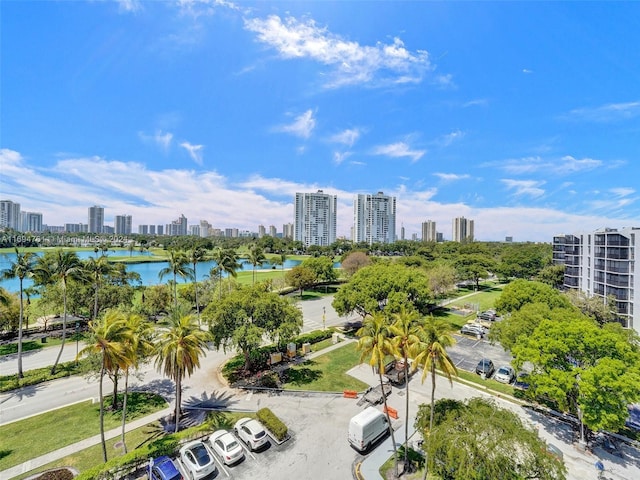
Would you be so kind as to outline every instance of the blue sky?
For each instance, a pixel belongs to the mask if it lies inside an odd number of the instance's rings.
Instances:
[[[118,214],[132,214],[134,224],[166,224],[183,213],[193,225],[203,218],[219,228],[233,227],[256,231],[259,224],[281,226],[292,221],[294,193],[320,190],[339,195],[338,234],[349,237],[354,194],[383,192],[397,197],[397,231],[404,225],[407,239],[427,220],[434,220],[446,239],[451,239],[451,219],[461,215],[475,220],[476,239],[485,240],[550,241],[553,235],[603,227],[640,226],[640,2],[484,2],[308,1],[304,2],[150,1],[3,1],[1,7],[1,65],[0,196],[21,203],[22,210],[43,212],[45,224],[86,223],[88,206],[104,205],[107,224]]]

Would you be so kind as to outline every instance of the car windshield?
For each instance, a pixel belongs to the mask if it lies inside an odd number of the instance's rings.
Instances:
[[[263,430],[254,433],[255,438],[258,439],[264,437],[266,434],[267,433]]]
[[[196,446],[191,449],[197,461],[198,465],[202,466],[206,465],[210,463],[210,458],[208,453],[205,447],[201,444]]]
[[[226,449],[228,450],[231,450],[237,447],[238,445],[238,444],[235,440],[230,442],[226,445]]]
[[[505,367],[503,367],[499,369],[498,373],[501,374],[508,375],[509,373],[509,369]]]

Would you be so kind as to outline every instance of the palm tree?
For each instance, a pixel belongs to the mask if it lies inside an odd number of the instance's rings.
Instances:
[[[422,380],[423,384],[429,372],[432,380],[429,433],[432,431],[434,418],[434,409],[436,382],[436,369],[440,370],[449,380],[452,386],[452,377],[458,375],[457,368],[448,354],[446,348],[453,346],[456,342],[454,338],[450,333],[450,325],[443,320],[429,316],[422,325],[419,344],[415,345],[415,366],[421,365],[423,368]],[[425,457],[425,470],[423,478],[426,480],[428,472],[428,457]],[[428,455],[429,448],[429,434],[428,436],[425,451]]]
[[[160,282],[166,275],[173,274],[174,306],[176,309],[178,304],[177,291],[177,275],[184,279],[193,277],[193,272],[191,268],[187,266],[188,259],[184,252],[173,250],[169,250],[169,265],[159,271],[159,276]]]
[[[122,425],[121,440],[123,448],[123,453],[127,453],[127,448],[125,438],[126,416],[127,411],[128,385],[129,374],[131,369],[136,369],[153,351],[154,346],[153,341],[153,325],[140,315],[135,314],[125,313],[123,319],[127,328],[127,334],[122,341],[125,344],[128,357],[128,361],[125,370],[124,383],[124,391],[122,409]]]
[[[54,376],[65,345],[66,336],[67,314],[67,287],[69,279],[81,278],[82,272],[82,264],[75,251],[65,251],[58,249],[51,254],[53,255],[38,258],[33,274],[41,284],[52,284],[57,283],[61,286],[63,294],[63,311],[62,340],[59,352],[50,373]]]
[[[10,279],[19,278],[19,303],[20,307],[19,314],[18,341],[18,353],[17,357],[18,363],[18,377],[23,378],[22,356],[23,326],[24,313],[23,298],[24,292],[23,283],[24,279],[32,276],[35,268],[35,258],[38,256],[31,252],[20,253],[17,247],[15,248],[16,260],[10,264],[9,268],[2,271],[1,277],[4,279]]]
[[[237,262],[239,258],[235,250],[231,248],[226,249],[222,250],[219,264],[223,272],[232,277],[235,278],[237,277],[237,270],[241,268],[241,264]],[[231,282],[229,282],[229,291],[231,291]]]
[[[99,289],[105,276],[115,273],[115,267],[107,261],[107,257],[103,255],[97,259],[94,257],[90,257],[85,261],[83,263],[83,269],[86,276],[92,280],[94,291],[94,302],[93,315],[92,319],[95,320],[98,315],[98,299]]]
[[[408,359],[412,354],[415,347],[420,342],[420,318],[418,313],[414,310],[408,310],[403,306],[399,312],[392,315],[394,321],[389,330],[393,336],[392,341],[395,348],[402,356],[404,364],[405,392],[406,411],[405,430],[404,463],[406,469],[408,460],[408,436],[409,414],[409,369]]]
[[[204,248],[200,247],[195,247],[189,251],[188,256],[189,260],[193,266],[193,275],[195,296],[196,308],[197,315],[199,324],[200,322],[200,311],[198,295],[197,268],[197,264],[208,260],[209,256],[207,252]]]
[[[162,326],[156,342],[156,368],[169,378],[174,380],[176,388],[175,407],[175,432],[178,432],[180,419],[181,405],[182,381],[185,376],[190,376],[200,365],[200,357],[205,354],[206,344],[212,338],[210,332],[202,330],[194,316],[182,308],[175,308],[170,314]]]
[[[388,355],[395,355],[396,349],[391,339],[393,336],[390,330],[387,320],[383,314],[379,312],[364,318],[362,327],[358,330],[356,334],[359,338],[356,348],[362,352],[360,359],[361,362],[368,358],[368,364],[377,370],[386,414],[393,446],[394,452],[394,468],[397,475],[398,467],[397,449],[393,430],[387,406],[387,398],[384,390],[383,373],[385,370],[385,360]]]
[[[83,355],[96,354],[101,357],[99,380],[100,422],[100,432],[103,456],[103,461],[107,462],[107,455],[104,431],[104,411],[103,380],[107,371],[113,371],[119,368],[126,368],[129,362],[128,348],[124,341],[129,334],[127,325],[120,311],[114,310],[109,310],[101,320],[89,322],[92,337],[92,341],[84,348],[79,352],[79,356]]]
[[[252,284],[255,284],[255,270],[258,265],[262,265],[266,260],[265,256],[262,249],[258,246],[254,245],[250,250],[248,258],[250,263],[253,267],[253,279]]]

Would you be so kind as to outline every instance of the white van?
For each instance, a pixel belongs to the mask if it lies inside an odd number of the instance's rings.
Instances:
[[[367,450],[375,442],[389,432],[389,424],[386,415],[379,410],[373,407],[369,407],[350,419],[348,434],[348,441],[354,448],[360,452]]]

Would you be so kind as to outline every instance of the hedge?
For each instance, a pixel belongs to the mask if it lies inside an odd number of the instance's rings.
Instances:
[[[275,437],[278,441],[282,441],[287,438],[288,432],[288,428],[270,409],[265,407],[257,411],[256,415],[260,421]]]

